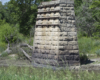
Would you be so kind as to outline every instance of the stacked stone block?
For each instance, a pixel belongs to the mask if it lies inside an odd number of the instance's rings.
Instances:
[[[60,67],[75,66],[79,66],[80,64],[79,52],[78,48],[77,37],[77,33],[75,23],[74,3],[74,0],[56,0],[54,1],[46,2],[42,2],[38,7],[38,11],[36,24],[35,31],[34,45],[33,56],[33,62],[34,66],[40,66],[42,67],[47,66]]]

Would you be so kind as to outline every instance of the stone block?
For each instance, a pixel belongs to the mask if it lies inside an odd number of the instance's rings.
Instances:
[[[64,46],[67,46],[68,45],[68,41],[63,41]]]
[[[51,45],[53,46],[57,46],[58,45],[58,41],[52,41]]]
[[[79,52],[79,50],[69,50],[69,54],[78,54]]]
[[[59,55],[64,55],[68,54],[68,50],[59,50]]]
[[[75,25],[75,20],[72,20],[72,24]]]
[[[64,7],[64,10],[70,10],[70,8],[68,7]]]
[[[53,15],[56,17],[60,17],[61,16],[59,12],[57,12]]]
[[[68,65],[71,66],[79,66],[80,64],[80,62],[79,61],[75,61],[71,60],[72,61],[68,61]]]
[[[76,28],[71,28],[71,32],[76,32]]]
[[[68,32],[68,35],[74,37],[72,36],[77,36],[77,32]]]
[[[60,4],[61,7],[66,7],[66,4]]]
[[[46,59],[41,59],[35,58],[35,62],[41,64],[50,65],[54,66],[58,64],[57,60],[52,60],[48,59],[44,60]]]
[[[74,7],[74,4],[67,4],[67,7]]]
[[[74,55],[74,59],[75,61],[79,61],[80,59],[79,55]]]
[[[63,37],[68,35],[68,33],[66,32],[60,32],[60,36],[64,36]],[[63,26],[63,28],[64,28],[64,27]]]
[[[35,53],[34,52],[34,56],[33,54],[34,58],[41,58],[41,55],[43,54]]]
[[[48,59],[52,59],[57,60],[58,59],[58,55],[54,55],[48,54]]]
[[[59,14],[62,16],[60,17],[65,16],[64,18],[66,18],[66,11],[63,11]]]
[[[66,18],[69,20],[75,20],[75,17],[74,16],[70,16]]]
[[[66,27],[68,25],[66,24],[61,24],[58,26],[62,27]]]
[[[69,4],[73,4],[74,2],[74,0],[60,0],[60,4],[61,3],[65,4],[63,3],[67,4],[65,3]]]
[[[78,48],[79,50],[78,45],[74,45],[73,48],[73,50],[78,50]]]
[[[67,27],[70,27],[71,25],[72,24],[67,24]]]
[[[46,54],[49,54],[50,52],[50,50],[46,50],[48,49],[45,50]]]
[[[68,45],[77,45],[78,44],[77,41],[70,41],[69,40]]]
[[[59,41],[59,46],[64,46],[68,44],[68,42],[66,41]]]
[[[34,54],[35,59],[36,58],[43,59],[48,59],[48,54]]]
[[[77,36],[73,36],[73,41],[77,41]]]
[[[66,13],[66,10],[60,10],[61,13]],[[62,17],[63,17],[63,16],[62,15]]]
[[[70,10],[74,10],[74,7],[70,7]]]
[[[63,47],[67,50],[73,50],[73,46],[72,45],[68,45]]]
[[[45,49],[47,50],[51,50],[51,46],[49,45],[47,45]]]
[[[51,50],[55,50],[55,46],[51,46]]]
[[[71,37],[66,37],[65,36],[64,41],[73,41],[73,38]]]
[[[55,9],[56,10],[60,10],[60,6],[56,6]]]
[[[63,37],[59,37],[59,41],[63,41]]]
[[[51,35],[54,36],[59,36],[59,32],[52,32]]]
[[[50,54],[57,55],[58,54],[58,50],[50,50]]]
[[[65,46],[59,46],[59,50],[65,50],[64,47]]]
[[[36,49],[32,52],[36,53],[40,53],[40,50],[38,49]]]

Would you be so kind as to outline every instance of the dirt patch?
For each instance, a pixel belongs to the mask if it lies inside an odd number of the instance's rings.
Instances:
[[[26,67],[29,66],[29,67],[33,65],[32,64],[29,60],[25,59],[26,60],[22,59],[12,59],[14,58],[10,59],[7,57],[0,57],[0,66],[23,66],[21,67],[26,66]],[[90,63],[84,64],[83,63],[80,67],[81,70],[98,70],[96,71],[100,70],[100,58],[95,58],[97,59],[92,59],[91,58]]]
[[[0,66],[31,66],[31,62],[28,60],[27,59],[25,60],[21,59],[23,60],[19,59],[12,59],[14,58],[10,59],[5,57],[0,57]]]

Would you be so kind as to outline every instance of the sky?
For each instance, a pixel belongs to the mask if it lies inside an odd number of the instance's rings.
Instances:
[[[7,2],[11,0],[0,0],[2,3],[3,5],[6,1]]]

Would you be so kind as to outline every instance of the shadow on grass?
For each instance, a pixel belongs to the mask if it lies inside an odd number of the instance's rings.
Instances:
[[[93,63],[95,61],[91,61],[87,56],[88,55],[83,54],[85,55],[81,55],[80,57],[80,61],[81,65]]]

